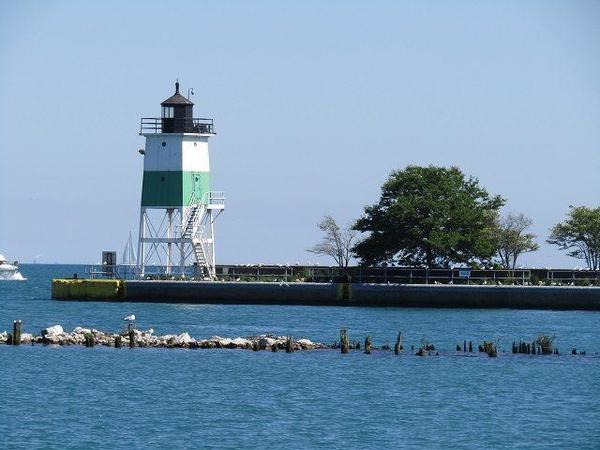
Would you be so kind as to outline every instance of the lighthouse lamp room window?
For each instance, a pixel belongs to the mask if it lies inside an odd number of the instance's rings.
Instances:
[[[161,117],[164,118],[174,118],[174,107],[170,106],[162,106],[162,113]]]

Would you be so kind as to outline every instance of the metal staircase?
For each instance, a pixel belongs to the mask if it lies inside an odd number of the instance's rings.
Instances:
[[[213,234],[212,223],[216,217],[224,208],[224,194],[220,192],[206,192],[199,203],[192,195],[192,198],[187,213],[184,217],[181,237],[191,244],[198,270],[198,276],[202,278],[215,279],[216,277],[215,264],[213,250]],[[213,217],[213,210],[217,210],[217,214]]]
[[[198,220],[202,215],[203,205],[196,204],[192,204],[189,208],[190,208],[186,222],[183,229],[182,237],[187,238],[192,238],[194,234],[195,229],[197,226]]]

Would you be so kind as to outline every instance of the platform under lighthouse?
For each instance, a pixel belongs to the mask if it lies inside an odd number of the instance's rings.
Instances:
[[[175,94],[161,102],[161,118],[141,118],[140,135],[145,136],[145,148],[141,150],[144,160],[137,263],[140,275],[144,276],[150,272],[184,276],[191,273],[198,278],[215,279],[215,251],[214,224],[216,217],[224,210],[224,193],[211,190],[210,164],[208,140],[215,135],[213,119],[193,118],[193,102],[179,93],[179,83],[175,82]],[[190,266],[196,269],[190,272]]]

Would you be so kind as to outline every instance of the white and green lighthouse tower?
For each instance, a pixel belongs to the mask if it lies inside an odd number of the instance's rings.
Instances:
[[[140,135],[145,136],[145,148],[139,152],[144,155],[144,167],[142,189],[138,249],[138,270],[142,277],[151,271],[167,274],[183,276],[190,273],[189,266],[195,266],[194,276],[206,279],[215,279],[214,221],[224,208],[224,193],[211,190],[208,139],[215,135],[213,119],[193,118],[193,102],[179,93],[179,83],[175,82],[175,94],[161,103],[161,118],[141,118]]]

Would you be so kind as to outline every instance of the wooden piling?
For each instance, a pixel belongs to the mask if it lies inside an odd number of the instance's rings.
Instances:
[[[395,355],[399,355],[399,354],[402,350],[402,340],[401,331],[400,333],[399,331],[394,349],[394,351]]]
[[[13,324],[12,345],[20,345],[21,343],[22,320],[14,320]]]
[[[349,345],[348,334],[346,329],[341,329],[340,332],[340,344],[341,354],[345,354],[349,352]]]
[[[130,348],[134,348],[136,345],[135,337],[135,333],[133,328],[131,328],[128,333],[129,337],[129,344]]]
[[[466,338],[463,342],[463,352],[466,352],[467,350],[467,343]]]
[[[288,335],[286,342],[286,353],[293,353],[294,351],[293,341],[291,337],[289,336]]]
[[[460,344],[457,344],[456,347],[456,351],[459,352],[461,351],[461,347]]]
[[[372,346],[372,341],[370,335],[367,335],[365,339],[364,349],[364,353],[367,354],[371,354]]]
[[[573,355],[577,355],[577,351],[576,348],[572,348],[571,354]]]
[[[119,335],[115,337],[115,343],[114,341],[115,348],[121,348],[122,346],[122,337]]]
[[[469,353],[472,353],[473,351],[472,341],[469,341],[468,349]]]

